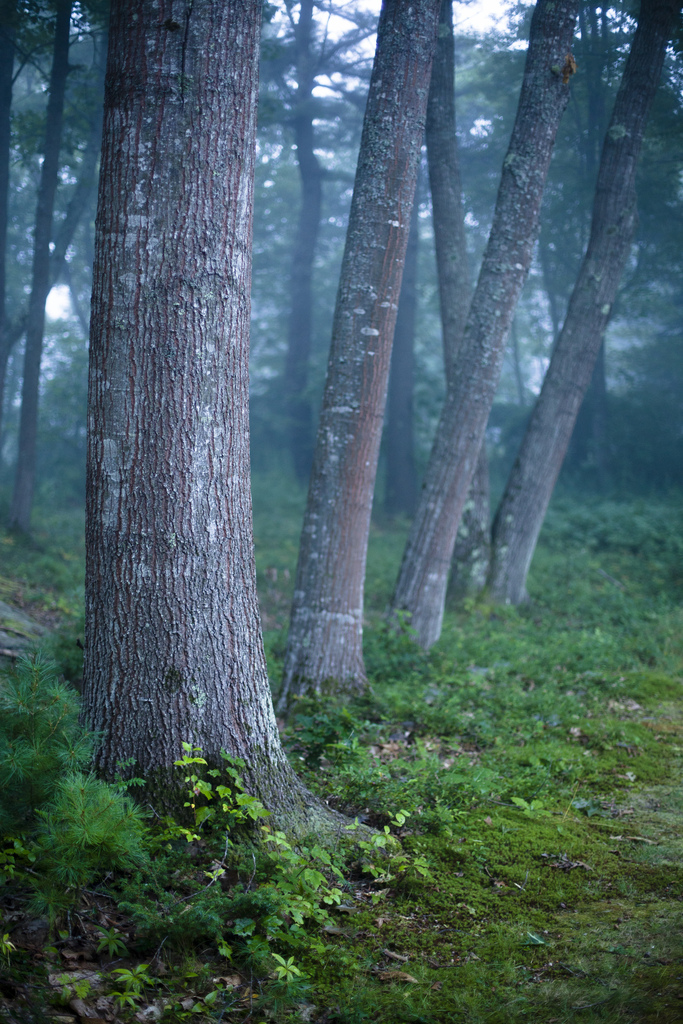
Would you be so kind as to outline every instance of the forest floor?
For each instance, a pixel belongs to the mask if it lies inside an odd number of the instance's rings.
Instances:
[[[17,948],[0,947],[0,1015],[12,1021],[223,1021],[244,1024],[277,1021],[359,1024],[365,1022],[605,1024],[683,1020],[683,508],[680,498],[657,502],[555,502],[530,577],[531,604],[523,609],[499,608],[480,598],[450,608],[441,642],[427,655],[405,634],[390,633],[380,622],[405,532],[393,523],[374,527],[369,563],[366,662],[372,685],[366,697],[345,707],[303,701],[282,733],[291,757],[308,784],[337,809],[378,829],[376,842],[355,843],[351,831],[330,854],[317,848],[315,837],[289,847],[270,833],[268,852],[250,842],[221,860],[222,834],[199,829],[191,841],[166,823],[166,833],[150,826],[150,861],[137,872],[110,872],[83,891],[70,914],[52,923],[30,902],[31,867],[11,878],[8,853],[27,837],[7,836],[0,854],[0,936]],[[82,564],[77,520],[39,520],[32,544],[1,534],[0,598],[51,630],[46,645],[66,678],[78,683]],[[271,676],[277,682],[295,560],[300,500],[281,498],[277,520],[260,512],[258,481],[255,489],[257,562]]]

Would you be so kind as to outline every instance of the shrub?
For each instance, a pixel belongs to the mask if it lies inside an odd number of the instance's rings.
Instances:
[[[54,795],[62,779],[87,764],[92,754],[93,737],[82,730],[78,722],[78,698],[74,691],[56,681],[53,664],[38,655],[19,659],[13,676],[0,681],[0,836],[27,825],[36,810],[44,806]]]

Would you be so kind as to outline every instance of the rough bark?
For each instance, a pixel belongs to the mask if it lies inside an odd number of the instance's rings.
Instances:
[[[361,690],[365,684],[362,645],[363,588],[371,508],[385,405],[391,348],[412,209],[436,33],[439,0],[410,5],[400,0],[384,0],[379,20],[376,56],[370,85],[334,319],[332,341],[299,556],[280,706],[285,706],[291,693],[318,691],[331,680],[339,691]]]
[[[249,471],[248,366],[254,154],[261,0],[207,0],[197,5],[174,0],[113,0],[97,222],[90,349],[86,556],[85,719],[101,736],[95,764],[109,778],[130,757],[160,801],[183,740],[201,747],[209,762],[219,762],[221,749],[244,759],[247,787],[292,826],[322,813],[298,784],[280,745],[267,679],[256,592]],[[169,785],[166,803],[176,795]]]
[[[494,598],[514,605],[526,600],[526,579],[539,534],[585,391],[588,386],[630,247],[636,215],[635,172],[644,130],[659,80],[667,43],[676,17],[681,7],[680,0],[643,0],[637,28],[603,146],[595,197],[589,242],[569,304],[565,321],[524,439],[496,516],[493,532],[494,547],[490,583]]]
[[[541,199],[559,122],[568,98],[573,61],[568,59],[579,0],[539,0],[532,18],[529,46],[517,115],[503,169],[491,230],[459,353],[457,376],[448,389],[422,490],[421,499],[406,546],[392,604],[394,611],[407,610],[420,643],[428,648],[440,637],[447,583],[457,531],[479,455],[504,356],[505,342],[530,262],[537,234]]]
[[[452,0],[442,0],[439,21],[439,31],[429,95],[426,126],[426,137],[432,204],[446,378],[448,385],[455,387],[459,356],[472,294],[469,272],[459,159],[457,150],[455,104],[455,71]],[[480,591],[486,581],[490,543],[490,521],[488,465],[485,448],[482,444],[469,498],[465,504],[453,554],[450,589],[455,596]]]
[[[47,109],[44,154],[38,193],[34,235],[34,247],[31,292],[27,315],[26,336],[16,476],[9,517],[9,526],[25,532],[29,531],[35,482],[40,370],[45,317],[45,305],[50,289],[50,248],[54,203],[58,180],[65,87],[69,69],[69,31],[72,0],[58,0],[56,15],[53,56]]]
[[[415,327],[417,308],[417,282],[419,245],[418,204],[416,200],[413,208],[392,349],[387,404],[387,421],[385,430],[386,464],[386,476],[384,506],[387,514],[410,516],[414,513],[417,502],[418,487],[414,451],[414,423],[413,412]]]
[[[0,437],[2,426],[6,370],[10,351],[5,334],[6,320],[6,258],[8,223],[10,154],[11,138],[11,112],[14,56],[14,26],[15,4],[9,0],[0,9],[2,16],[0,27]]]
[[[451,597],[458,599],[480,593],[486,585],[490,564],[491,541],[489,469],[485,446],[482,442],[468,496],[463,509],[455,541],[448,592]]]
[[[295,30],[297,85],[293,118],[293,123],[301,185],[301,204],[292,261],[291,288],[291,306],[288,330],[288,345],[285,363],[284,384],[291,456],[296,476],[301,485],[307,483],[311,470],[313,440],[313,411],[308,389],[308,373],[312,336],[312,281],[315,251],[319,230],[322,199],[322,169],[314,151],[313,102],[312,92],[315,81],[312,47],[314,0],[302,0]]]

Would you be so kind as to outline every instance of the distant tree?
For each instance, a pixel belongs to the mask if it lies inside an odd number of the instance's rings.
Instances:
[[[418,299],[417,288],[419,245],[419,206],[416,187],[416,196],[413,207],[393,341],[388,389],[386,425],[384,435],[386,462],[384,509],[389,516],[411,516],[416,508],[418,486],[414,446],[414,410],[413,406],[415,365],[414,348]]]
[[[11,140],[11,112],[15,47],[14,40],[17,13],[15,0],[5,0],[0,6],[0,217],[0,434],[2,425],[2,413],[4,406],[5,379],[7,360],[9,353],[5,338],[6,316],[6,273]]]
[[[426,126],[426,138],[431,194],[446,378],[450,386],[455,386],[459,368],[459,359],[472,293],[468,261],[460,167],[456,137],[455,88],[455,65],[452,0],[442,0],[437,47],[430,86]],[[485,445],[482,443],[470,494],[465,506],[456,541],[452,563],[451,585],[455,593],[481,589],[486,581],[490,540],[489,479]]]
[[[69,37],[72,0],[57,0],[52,69],[50,79],[44,149],[36,213],[31,291],[26,322],[26,340],[16,476],[9,517],[9,525],[25,532],[29,530],[35,483],[40,370],[45,318],[45,304],[51,287],[50,272],[50,247],[55,197],[58,181],[65,90],[69,67]]]
[[[384,0],[379,20],[376,55],[367,104],[336,308],[328,370],[300,548],[280,704],[284,708],[292,694],[319,690],[331,680],[340,693],[361,690],[366,681],[362,652],[363,589],[371,510],[386,397],[391,350],[416,181],[438,17],[439,0],[410,5],[398,0]]]
[[[578,411],[589,382],[631,245],[636,216],[635,174],[645,126],[658,85],[667,45],[676,17],[681,11],[681,0],[643,0],[636,32],[604,142],[594,202],[592,226],[589,242],[563,325],[542,388],[495,519],[493,530],[493,555],[490,580],[492,594],[498,600],[517,605],[526,599],[526,578],[550,498],[566,452]]]
[[[313,89],[316,77],[315,57],[312,48],[314,28],[314,0],[300,0],[298,20],[294,24],[297,84],[292,120],[301,182],[301,201],[291,272],[291,306],[288,329],[288,340],[284,379],[291,453],[297,479],[303,484],[308,480],[312,458],[313,432],[313,415],[311,398],[308,392],[308,367],[310,356],[312,328],[312,279],[314,258],[321,214],[323,170],[315,153]],[[288,4],[289,17],[293,4]]]
[[[293,138],[299,177],[299,203],[288,274],[289,280],[289,314],[287,324],[284,372],[278,384],[286,427],[286,437],[296,478],[302,485],[308,482],[311,468],[315,430],[314,416],[317,403],[310,376],[315,324],[314,282],[315,258],[319,247],[324,181],[331,177],[315,150],[330,148],[330,126],[336,122],[348,121],[348,98],[355,104],[359,98],[355,92],[347,92],[342,83],[351,75],[364,74],[358,60],[357,47],[374,31],[376,19],[352,5],[331,3],[326,0],[285,0],[282,21],[286,27],[276,37],[267,37],[262,52],[264,83],[262,111],[267,122],[281,122],[286,137]],[[326,27],[326,20],[336,15],[350,26],[332,38]]]
[[[570,54],[579,0],[539,0],[532,18],[528,51],[517,116],[503,169],[493,222],[459,353],[457,374],[449,385],[422,490],[420,503],[410,532],[392,602],[393,612],[408,611],[419,642],[429,648],[440,636],[448,578],[458,527],[473,477],[500,374],[506,340],[523,283],[528,272],[537,235],[541,200],[559,121],[569,98],[569,81],[576,65]]]
[[[183,8],[181,24],[175,0],[113,0],[110,30],[92,310],[87,495],[84,716],[101,738],[95,764],[106,777],[115,775],[118,763],[132,758],[157,803],[169,805],[178,795],[170,784],[172,762],[182,753],[182,740],[200,746],[209,762],[219,762],[221,749],[246,761],[245,782],[277,815],[295,827],[317,807],[295,778],[280,744],[267,678],[256,591],[249,473],[248,358],[253,183],[261,0],[209,0]]]

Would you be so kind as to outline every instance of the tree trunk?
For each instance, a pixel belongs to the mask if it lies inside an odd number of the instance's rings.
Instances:
[[[517,115],[503,169],[491,232],[470,309],[459,355],[457,378],[449,385],[417,511],[407,543],[393,601],[393,611],[408,610],[419,641],[426,649],[440,637],[448,576],[458,528],[479,455],[504,356],[505,343],[521,288],[527,275],[538,230],[540,204],[559,121],[568,99],[568,82],[575,65],[569,55],[579,0],[539,0],[532,18],[529,47]]]
[[[567,315],[524,439],[495,519],[493,534],[494,549],[490,582],[494,598],[515,605],[526,599],[526,578],[539,534],[585,391],[588,386],[630,247],[636,215],[635,172],[646,121],[657,88],[667,44],[681,0],[644,0],[638,25],[603,146],[588,246],[569,305]]]
[[[438,39],[429,94],[426,125],[426,140],[430,187],[432,199],[434,233],[446,377],[447,382],[454,382],[458,371],[458,360],[472,294],[468,264],[461,179],[456,137],[455,96],[455,67],[452,10],[452,0],[442,0],[439,19]]]
[[[284,707],[291,693],[320,690],[331,679],[339,691],[361,690],[365,685],[362,645],[363,590],[370,516],[385,405],[391,349],[416,181],[436,33],[439,0],[410,5],[400,0],[384,0],[378,28],[377,49],[368,97],[352,204],[333,324],[333,334],[300,549],[280,705]]]
[[[386,458],[385,511],[390,516],[398,515],[411,516],[415,511],[418,487],[414,453],[414,422],[413,413],[415,324],[417,308],[417,280],[419,243],[417,196],[413,207],[391,356],[385,436]]]
[[[210,0],[181,7],[173,0],[117,0],[112,4],[92,307],[87,477],[85,693],[84,717],[101,738],[95,764],[107,778],[116,774],[118,762],[132,759],[160,803],[170,804],[177,795],[169,780],[183,740],[202,748],[210,763],[220,762],[221,749],[246,761],[244,776],[249,789],[292,825],[307,815],[309,798],[290,768],[280,744],[268,684],[256,593],[249,472],[248,374],[253,184],[261,0]]]
[[[467,500],[464,506],[455,542],[448,593],[455,599],[477,595],[485,587],[490,565],[491,538],[489,469],[485,444],[482,442]]]
[[[39,187],[35,224],[32,284],[27,317],[26,340],[16,475],[8,525],[25,532],[29,531],[35,481],[40,371],[45,317],[45,305],[50,289],[50,248],[54,203],[58,180],[65,87],[69,69],[69,35],[72,0],[58,0],[55,28],[53,59],[48,99],[44,154]]]
[[[427,110],[426,136],[432,204],[445,366],[447,385],[455,387],[461,349],[472,293],[469,276],[461,180],[456,135],[455,98],[455,72],[452,0],[442,0],[437,44]],[[451,591],[455,596],[480,591],[487,580],[490,521],[488,465],[485,448],[482,443],[470,494],[465,506],[453,554],[451,574]]]
[[[288,333],[288,345],[285,363],[284,384],[291,454],[297,480],[302,484],[308,483],[312,459],[313,429],[313,412],[308,390],[308,371],[312,337],[312,280],[315,251],[319,230],[322,199],[322,169],[314,151],[312,92],[315,80],[312,51],[313,0],[302,0],[298,22],[295,28],[295,40],[297,59],[297,88],[293,121],[301,185],[301,204],[293,255],[291,282],[291,305]]]
[[[2,8],[2,24],[0,24],[0,441],[2,432],[6,370],[10,352],[5,335],[6,321],[6,271],[10,169],[11,129],[11,113],[14,55],[14,27],[15,5],[8,1]]]

